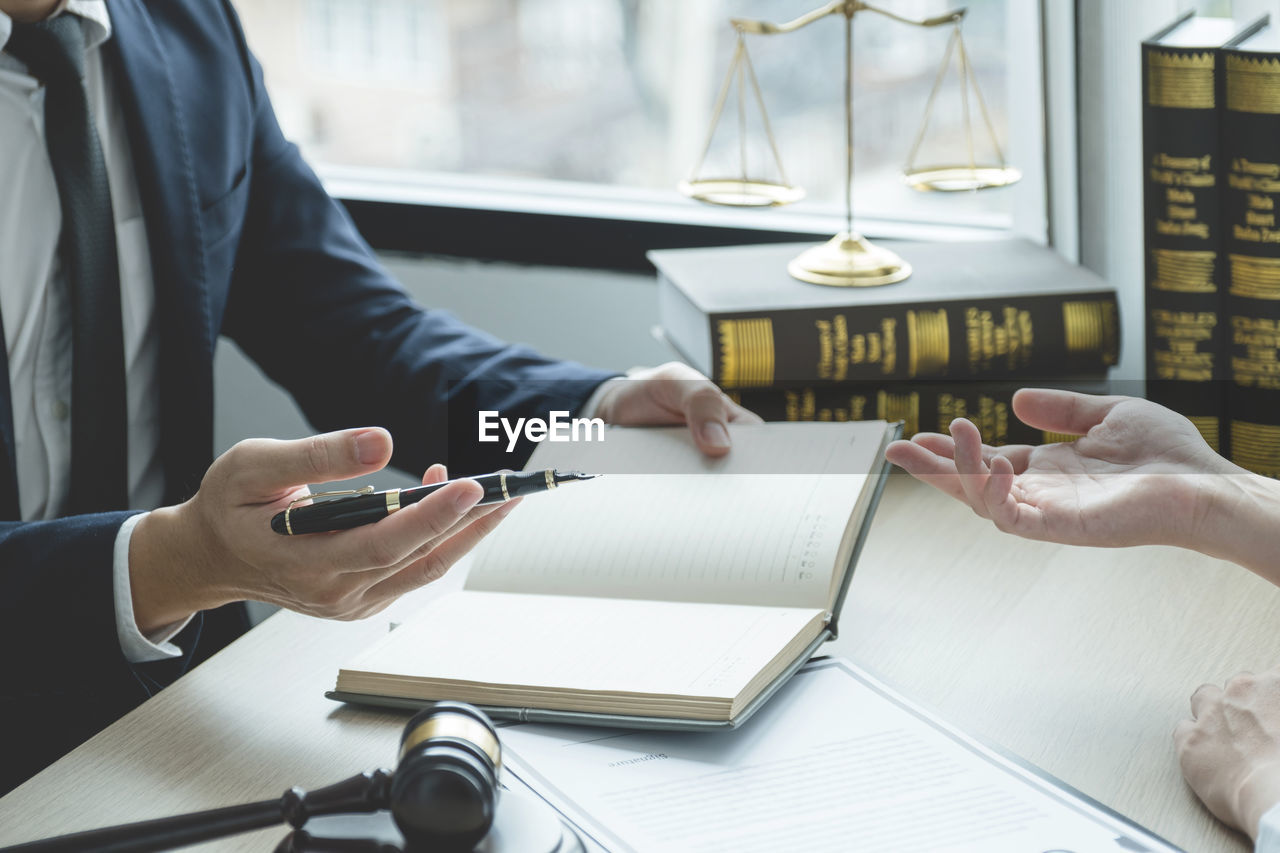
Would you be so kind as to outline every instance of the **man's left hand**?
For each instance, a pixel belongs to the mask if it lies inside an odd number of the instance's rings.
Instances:
[[[1256,838],[1261,817],[1274,805],[1280,802],[1280,667],[1258,674],[1244,673],[1234,676],[1223,688],[1208,684],[1201,686],[1191,697],[1191,719],[1181,721],[1175,730],[1174,737],[1182,771],[1189,785],[1214,815],[1225,823]]]
[[[729,423],[756,424],[763,422],[758,416],[736,404],[707,378],[689,366],[677,361],[656,367],[632,372],[626,379],[611,382],[594,414],[606,422],[621,425],[655,425],[687,423],[696,444],[702,452],[710,456],[722,456],[730,450]]]

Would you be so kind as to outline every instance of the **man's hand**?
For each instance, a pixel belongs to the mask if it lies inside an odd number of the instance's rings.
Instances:
[[[1023,445],[995,448],[982,445],[977,427],[963,418],[951,423],[951,436],[923,434],[890,445],[885,456],[918,478],[967,503],[978,514],[993,521],[999,529],[1029,538],[1081,545],[1110,546],[1173,544],[1205,551],[1226,532],[1210,518],[1227,482],[1245,473],[1214,453],[1188,419],[1154,403],[1131,397],[1088,395],[1056,390],[1032,389],[1018,391],[1013,400],[1014,413],[1024,422],[1039,429],[1082,436],[1077,441],[1033,447]]]
[[[255,439],[236,444],[211,465],[196,496],[182,505],[155,510],[138,524],[130,543],[130,570],[135,619],[144,633],[181,620],[193,612],[240,600],[258,600],[308,614],[337,619],[359,619],[376,613],[402,594],[439,578],[511,511],[517,501],[494,507],[475,508],[483,493],[479,484],[463,479],[373,524],[345,531],[289,537],[272,532],[269,519],[295,499],[309,494],[306,485],[366,475],[382,469],[391,458],[391,436],[382,429],[360,429],[332,433],[294,441]],[[447,479],[445,467],[436,464],[424,475],[423,484]]]
[[[657,367],[633,372],[624,380],[614,382],[598,405],[596,415],[608,423],[630,425],[688,424],[695,442],[702,452],[711,456],[722,456],[730,450],[728,423],[758,424],[762,422],[758,416],[736,404],[703,375],[683,363],[672,362]]]
[[[1222,689],[1214,685],[1202,685],[1191,697],[1191,719],[1181,721],[1175,729],[1174,738],[1183,774],[1190,787],[1219,820],[1256,838],[1260,819],[1272,806],[1280,802],[1280,669],[1273,669],[1256,676],[1245,672],[1234,677]]]

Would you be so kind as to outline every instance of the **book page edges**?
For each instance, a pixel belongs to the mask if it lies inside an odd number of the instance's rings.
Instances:
[[[393,674],[346,667],[340,669],[334,691],[337,695],[369,697],[369,704],[383,704],[380,699],[420,701],[424,703],[444,699],[468,702],[482,706],[500,706],[582,713],[681,718],[707,720],[731,720],[748,707],[787,670],[799,666],[827,635],[824,612],[815,610],[805,624],[731,697],[673,693],[648,693],[613,689],[573,688]],[[372,649],[365,657],[376,654],[377,649],[392,641],[394,632]]]

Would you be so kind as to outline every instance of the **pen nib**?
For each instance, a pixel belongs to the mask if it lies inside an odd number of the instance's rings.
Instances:
[[[556,470],[554,473],[554,479],[557,484],[572,481],[587,480],[595,478],[602,475],[594,474],[590,474],[578,471],[564,471]]]

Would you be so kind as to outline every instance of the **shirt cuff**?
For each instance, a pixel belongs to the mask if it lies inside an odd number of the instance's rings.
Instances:
[[[582,406],[577,415],[579,417],[590,418],[594,417],[604,396],[614,389],[617,382],[625,381],[626,377],[618,376],[606,380],[598,385]]]
[[[122,524],[115,541],[113,556],[113,582],[117,636],[123,655],[129,663],[142,663],[180,657],[183,653],[177,646],[169,641],[189,623],[191,617],[161,628],[147,635],[143,634],[137,625],[133,610],[129,566],[129,547],[134,528],[148,513],[140,513],[130,517]]]
[[[1255,847],[1255,853],[1280,853],[1280,802],[1270,808],[1260,819]]]

